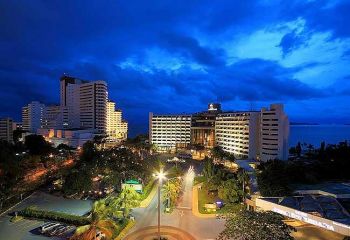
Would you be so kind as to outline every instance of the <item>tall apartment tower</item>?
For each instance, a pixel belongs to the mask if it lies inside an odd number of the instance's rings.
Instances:
[[[275,159],[286,160],[288,159],[288,154],[289,122],[288,118],[284,111],[284,108],[282,104],[271,104],[269,109],[264,108],[261,110],[260,131],[260,145],[261,143],[260,152],[260,158],[262,161],[266,161]]]
[[[68,128],[96,129],[98,132],[102,133],[106,132],[107,122],[107,98],[108,100],[107,83],[104,81],[96,81],[90,82],[66,76],[64,76],[60,79],[61,91],[60,95],[61,99],[61,104],[62,112],[65,108],[68,115]]]
[[[8,118],[1,118],[0,121],[0,140],[4,140],[8,142],[12,142],[13,140],[13,123],[12,119]]]
[[[122,111],[118,109],[116,109],[116,105],[115,102],[109,100],[107,104],[107,126],[106,130],[107,136],[107,140],[110,142],[116,142],[124,140],[126,140],[128,131],[128,123],[122,119]]]
[[[42,127],[42,123],[45,107],[45,105],[37,101],[34,101],[25,106],[22,109],[22,118],[23,130],[28,131],[32,133],[36,133],[38,129]]]

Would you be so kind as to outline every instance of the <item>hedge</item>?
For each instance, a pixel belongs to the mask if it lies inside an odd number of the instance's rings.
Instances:
[[[23,217],[41,219],[55,221],[71,224],[79,226],[86,225],[90,224],[92,220],[89,218],[82,216],[73,215],[61,212],[48,211],[37,209],[33,207],[28,207],[18,212],[18,215]]]
[[[147,185],[143,188],[143,192],[140,198],[141,201],[146,199],[149,195],[152,190],[155,183],[155,180],[150,180],[152,181],[149,181]]]

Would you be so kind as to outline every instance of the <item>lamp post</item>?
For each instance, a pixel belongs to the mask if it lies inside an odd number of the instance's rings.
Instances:
[[[162,180],[166,178],[164,173],[163,170],[159,170],[161,171],[153,175],[158,179],[159,182],[158,189],[158,239],[161,240],[160,229],[160,216],[161,200],[161,190]]]

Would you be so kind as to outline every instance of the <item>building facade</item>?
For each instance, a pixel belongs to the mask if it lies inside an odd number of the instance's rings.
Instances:
[[[8,118],[1,118],[0,121],[0,140],[4,140],[8,142],[13,142],[13,123],[12,119]]]
[[[150,143],[154,144],[159,151],[167,151],[185,147],[191,143],[191,122],[192,118],[191,115],[155,115],[151,112],[149,115],[149,130],[150,128],[149,137]]]
[[[23,130],[28,131],[31,133],[36,133],[38,129],[42,128],[42,123],[45,109],[45,105],[37,101],[34,101],[25,106],[22,109],[22,118]]]
[[[212,103],[208,105],[208,110],[203,112],[197,113],[192,115],[191,132],[191,144],[194,145],[198,145],[202,146],[206,148],[213,148],[215,145],[215,126],[217,114],[221,112],[221,105],[217,103]]]
[[[262,161],[277,159],[283,160],[288,159],[289,150],[288,146],[289,132],[289,121],[287,116],[284,112],[284,108],[282,104],[271,104],[270,109],[264,108],[261,111],[260,137],[261,145],[261,150],[260,157]]]
[[[259,120],[260,112],[230,112],[220,114],[216,117],[215,134],[216,141],[216,145],[222,147],[223,150],[241,158],[256,159],[258,158],[259,140]]]
[[[59,127],[60,125],[59,116],[61,112],[61,107],[58,105],[52,105],[48,106],[45,106],[44,109],[41,127],[46,129],[55,128]]]
[[[83,82],[79,81],[78,83],[67,83],[66,87],[60,86],[64,89],[64,93],[61,93],[61,97],[64,101],[61,105],[65,104],[68,109],[68,128],[96,129],[99,133],[105,133],[107,126],[107,98],[108,100],[107,84],[105,81]],[[62,86],[66,84],[61,82]]]
[[[162,150],[176,149],[180,144],[187,145],[199,145],[206,149],[209,149],[215,146],[220,146],[224,151],[234,154],[237,158],[263,160],[264,161],[276,159],[284,160],[288,160],[288,148],[289,126],[288,118],[284,112],[283,104],[272,104],[269,109],[264,108],[259,111],[238,111],[222,112],[219,104],[209,104],[207,111],[190,115],[155,115],[150,112],[150,123],[149,130],[150,142]],[[185,124],[190,121],[192,124]],[[179,127],[180,122],[183,127]]]
[[[116,109],[116,103],[112,101],[108,101],[107,106],[107,129],[106,127],[107,141],[110,142],[119,142],[127,139],[128,129],[128,123],[122,119],[122,111],[118,109]]]

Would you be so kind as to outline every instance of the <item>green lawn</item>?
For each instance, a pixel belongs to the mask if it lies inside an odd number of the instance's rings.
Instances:
[[[218,198],[217,196],[212,194],[208,194],[208,190],[203,185],[201,190],[198,190],[198,204],[199,212],[203,214],[210,214],[204,207],[205,204],[210,203],[215,203]],[[242,204],[236,203],[238,204],[226,204],[223,208],[219,209],[215,212],[213,213],[222,214],[229,212],[233,212],[241,210],[244,206]]]
[[[203,176],[195,176],[194,180],[194,184],[192,185],[196,185],[205,181],[207,179]]]

